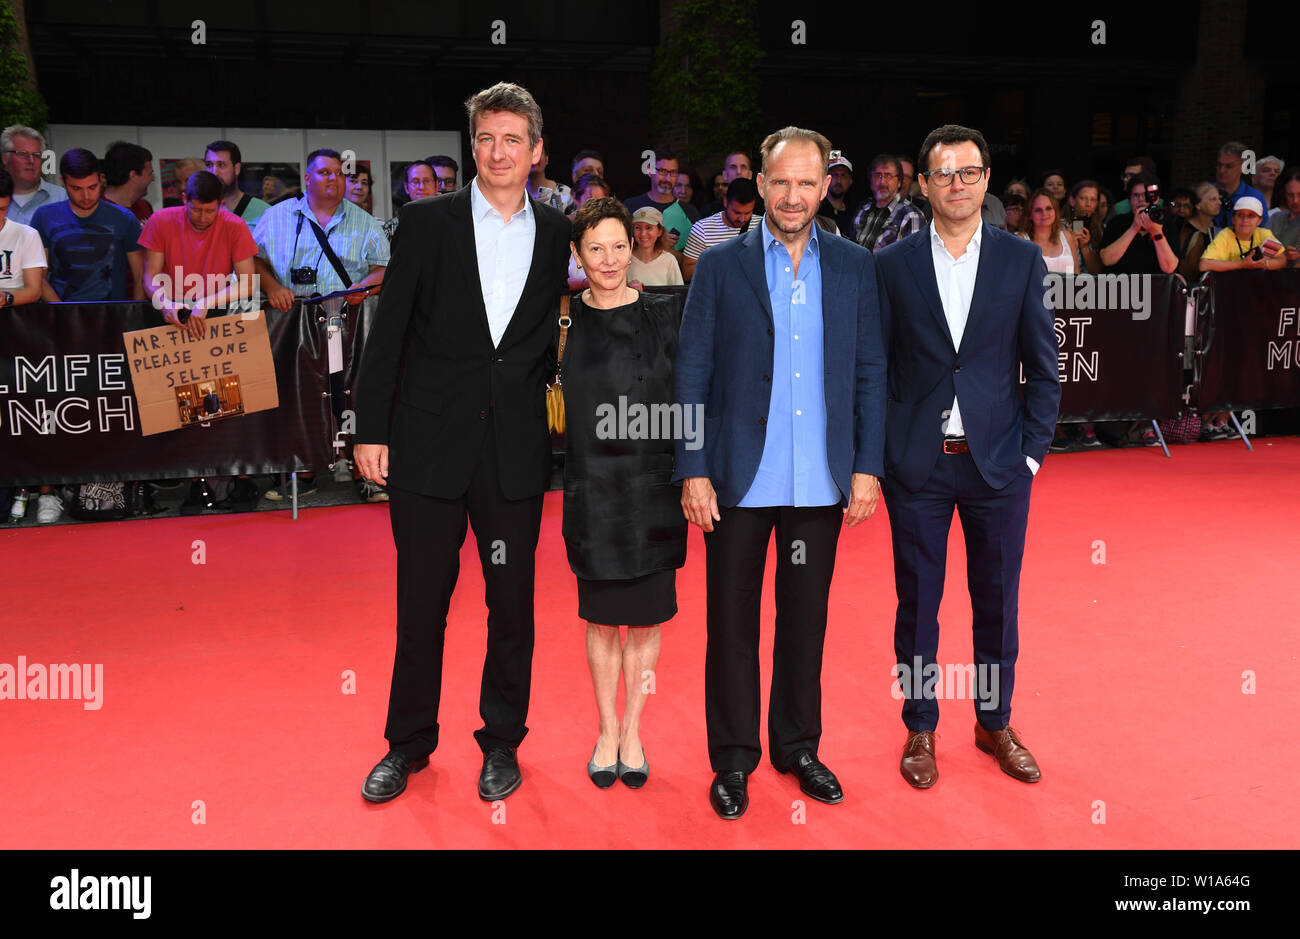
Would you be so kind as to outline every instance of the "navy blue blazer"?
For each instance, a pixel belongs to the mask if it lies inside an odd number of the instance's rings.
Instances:
[[[1045,302],[1045,261],[1037,245],[984,223],[969,316],[959,350],[954,347],[937,286],[931,244],[932,224],[875,255],[882,296],[882,330],[888,353],[888,410],[886,426],[886,478],[915,493],[929,478],[941,452],[946,420],[955,396],[959,399],[963,429],[975,464],[990,487],[1000,490],[1027,469],[1025,455],[1041,464],[1045,460],[1057,420],[1060,395],[1054,315]]]
[[[704,414],[702,447],[688,450],[685,439],[676,441],[674,483],[689,477],[710,477],[721,506],[736,506],[751,487],[762,459],[771,394],[775,344],[773,316],[765,273],[762,232],[756,227],[703,253],[697,265],[687,296],[674,364],[674,399],[685,408],[700,405]],[[822,287],[827,453],[829,470],[847,505],[852,473],[883,475],[886,356],[881,336],[879,293],[872,254],[846,238],[819,234]]]

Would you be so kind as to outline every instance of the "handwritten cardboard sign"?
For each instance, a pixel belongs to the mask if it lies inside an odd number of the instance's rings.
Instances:
[[[122,333],[136,398],[142,436],[146,436],[277,407],[278,401],[274,365],[263,311],[214,317],[207,320],[205,338],[193,339],[186,330],[167,325]]]

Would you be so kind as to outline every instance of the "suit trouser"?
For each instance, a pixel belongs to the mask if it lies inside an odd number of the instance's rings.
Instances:
[[[759,664],[760,606],[766,558],[771,532],[776,528],[776,617],[768,723],[769,756],[776,766],[786,767],[797,750],[808,749],[817,754],[821,731],[821,672],[829,589],[843,514],[839,506],[820,507],[719,508],[720,519],[712,533],[705,533],[707,597],[706,718],[710,759],[714,772],[738,771],[754,772],[760,760],[760,675]]]
[[[934,676],[939,638],[938,612],[944,585],[947,547],[954,506],[960,518],[967,552],[967,576],[973,615],[974,686],[972,696],[978,722],[991,731],[1008,726],[1018,650],[1018,595],[1032,480],[1028,467],[1003,489],[993,490],[983,479],[970,454],[939,455],[932,475],[918,492],[910,493],[896,482],[886,480],[883,491],[890,522],[898,603],[895,627],[895,654],[902,676],[903,720],[909,731],[935,730],[939,714],[937,696],[957,686],[956,679],[945,684],[927,683],[916,672]],[[968,674],[961,676],[961,683],[969,688]]]
[[[544,495],[508,501],[501,491],[493,429],[490,424],[483,449],[466,494],[456,499],[439,499],[390,486],[390,520],[397,552],[397,641],[385,734],[391,747],[416,760],[437,748],[446,616],[459,572],[459,559],[469,523],[474,529],[485,585],[488,633],[480,696],[480,714],[485,725],[474,734],[481,749],[518,746],[526,734],[534,640],[534,570]]]

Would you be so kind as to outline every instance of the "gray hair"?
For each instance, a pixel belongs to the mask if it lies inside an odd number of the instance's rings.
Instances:
[[[8,150],[12,148],[13,138],[19,136],[37,140],[42,151],[46,148],[46,141],[43,135],[35,129],[24,125],[12,125],[5,128],[0,135],[0,150]]]
[[[808,142],[817,146],[820,155],[823,175],[827,172],[831,143],[825,136],[815,131],[792,126],[788,126],[768,135],[761,144],[760,149],[762,170],[766,176],[770,156],[779,144],[792,141]]]
[[[541,140],[543,123],[541,111],[531,93],[524,88],[512,83],[500,82],[475,94],[464,102],[468,116],[471,148],[476,135],[476,123],[480,115],[495,111],[511,112],[525,118],[528,124],[530,150]]]

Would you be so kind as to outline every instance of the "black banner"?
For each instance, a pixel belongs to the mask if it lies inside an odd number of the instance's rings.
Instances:
[[[1181,278],[1175,275],[1049,275],[1045,286],[1048,305],[1054,310],[1058,355],[1058,371],[1062,391],[1059,420],[1065,422],[1171,418],[1184,409],[1182,363],[1187,299]]]
[[[146,302],[32,305],[6,311],[0,318],[0,486],[286,472],[325,468],[333,460],[326,339],[315,307],[296,302],[288,313],[265,308],[278,392],[279,407],[230,419],[142,437],[122,333],[163,324],[160,314]]]
[[[1211,273],[1206,279],[1199,340],[1202,372],[1198,400],[1202,412],[1295,407],[1300,405],[1300,270],[1289,269],[1278,271],[1239,271]]]

